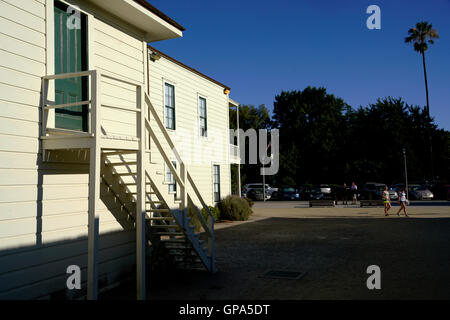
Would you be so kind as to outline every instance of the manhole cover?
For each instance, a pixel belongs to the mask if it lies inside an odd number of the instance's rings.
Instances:
[[[305,272],[296,271],[276,270],[271,270],[266,272],[260,277],[264,278],[277,279],[282,279],[297,280],[304,276]]]

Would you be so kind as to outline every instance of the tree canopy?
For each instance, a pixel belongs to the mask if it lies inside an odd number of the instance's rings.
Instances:
[[[353,109],[342,99],[328,93],[325,88],[308,87],[301,91],[283,91],[275,97],[273,115],[271,120],[265,107],[245,106],[241,108],[240,121],[243,129],[254,128],[280,128],[280,169],[273,182],[278,185],[288,184],[298,186],[308,183],[330,183],[341,184],[354,181],[360,184],[370,181],[383,182],[389,184],[403,181],[404,167],[402,148],[406,149],[408,168],[408,177],[412,180],[422,181],[431,179],[431,171],[430,164],[432,160],[436,176],[441,180],[450,180],[450,132],[438,128],[433,119],[429,117],[424,108],[408,104],[400,98],[387,97],[378,99],[375,103]],[[257,165],[245,165],[242,170],[244,178],[243,183],[262,180]],[[430,156],[430,131],[433,150],[433,160]]]

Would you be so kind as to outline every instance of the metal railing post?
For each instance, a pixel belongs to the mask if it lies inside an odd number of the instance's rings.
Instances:
[[[207,220],[209,230],[210,232],[210,237],[208,237],[208,254],[210,258],[211,270],[212,274],[216,272],[215,267],[215,252],[214,248],[215,244],[214,237],[214,218],[212,215],[208,215],[208,222]]]
[[[98,296],[98,250],[99,224],[98,207],[100,199],[100,182],[101,160],[100,131],[100,75],[97,71],[92,73],[91,94],[91,112],[92,130],[94,135],[90,149],[89,193],[88,218],[88,267],[87,298],[90,300],[96,300]]]
[[[146,300],[146,234],[145,229],[146,207],[146,195],[145,172],[144,162],[145,160],[145,117],[143,95],[143,90],[142,86],[136,86],[136,98],[137,104],[136,109],[140,110],[137,114],[137,134],[139,141],[139,145],[137,155],[137,187],[136,220],[136,241],[137,287],[137,300]]]
[[[41,136],[45,136],[47,133],[47,128],[49,115],[49,111],[45,108],[48,95],[49,85],[49,80],[45,78],[42,78],[41,97],[42,118]]]
[[[182,181],[183,185],[180,186],[180,197],[181,201],[180,205],[180,209],[183,213],[182,220],[182,224],[183,229],[186,229],[186,220],[185,222],[188,212],[187,194],[186,185],[186,169],[185,165],[182,161],[180,164],[180,178]]]

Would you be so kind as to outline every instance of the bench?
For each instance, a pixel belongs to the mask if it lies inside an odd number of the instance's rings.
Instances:
[[[384,206],[384,201],[382,200],[360,200],[360,207],[377,207]]]
[[[310,201],[309,202],[309,207],[334,207],[335,203],[335,201],[333,200],[312,200]]]

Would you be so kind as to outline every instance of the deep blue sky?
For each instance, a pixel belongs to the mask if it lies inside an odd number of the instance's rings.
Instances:
[[[376,102],[376,98],[388,96],[401,97],[408,103],[422,106],[426,104],[422,62],[419,54],[413,51],[412,45],[403,43],[408,30],[421,20],[431,22],[438,31],[441,38],[426,53],[430,98],[430,111],[440,127],[450,130],[450,0],[388,0],[384,1],[344,0],[327,1],[323,0],[280,0],[276,1],[258,0],[230,0],[226,1],[200,0],[181,1],[151,0],[152,4],[187,28],[182,38],[152,43],[155,47],[225,84],[231,87],[231,97],[243,104],[259,105],[264,103],[271,111],[275,96],[283,90],[303,90],[307,85],[327,87],[328,92],[342,98],[354,108]],[[381,9],[381,30],[367,30],[366,25],[366,7],[376,3]]]

